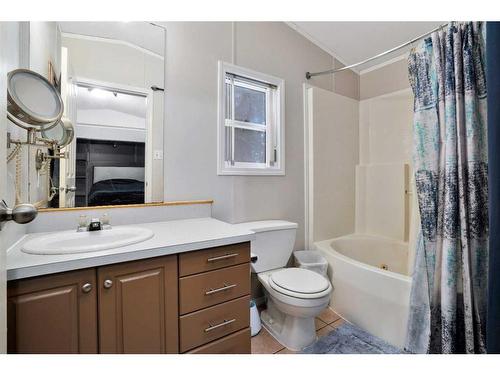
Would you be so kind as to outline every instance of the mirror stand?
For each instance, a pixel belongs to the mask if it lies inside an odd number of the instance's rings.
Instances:
[[[7,134],[7,148],[11,148],[12,145],[18,145],[22,146],[24,145],[41,147],[45,147],[54,151],[52,156],[47,152],[43,152],[41,149],[37,150],[35,158],[36,164],[36,169],[40,170],[43,164],[44,163],[51,159],[68,159],[68,153],[64,152],[60,152],[60,148],[56,141],[44,138],[37,137],[36,133],[37,129],[31,128],[27,130],[27,137],[26,141],[16,140],[11,138],[11,134],[9,131]]]
[[[40,170],[42,167],[44,163],[48,162],[53,159],[68,159],[69,156],[67,152],[60,152],[59,153],[58,148],[53,148],[54,152],[54,155],[51,155],[42,151],[42,150],[38,149],[35,156],[35,162],[36,170]]]

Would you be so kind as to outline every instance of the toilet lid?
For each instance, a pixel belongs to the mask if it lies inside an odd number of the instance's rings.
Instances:
[[[270,278],[273,284],[288,291],[301,294],[315,294],[320,293],[326,290],[330,287],[329,281],[324,277],[310,270],[299,268],[288,268],[275,272],[273,272]]]

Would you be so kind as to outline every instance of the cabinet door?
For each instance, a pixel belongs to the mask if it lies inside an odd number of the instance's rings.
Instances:
[[[156,258],[102,267],[98,268],[99,300],[99,345],[101,353],[178,353],[178,298],[177,255],[165,257]]]
[[[97,318],[96,275],[94,269],[90,269],[9,282],[8,287],[7,313],[8,317],[8,353],[97,353]]]

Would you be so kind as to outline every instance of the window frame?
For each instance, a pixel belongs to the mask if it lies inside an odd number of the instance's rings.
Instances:
[[[285,135],[284,122],[285,84],[283,79],[275,77],[221,61],[218,61],[218,110],[217,133],[217,175],[285,175]],[[266,125],[239,121],[232,119],[226,119],[226,104],[225,88],[227,81],[227,74],[240,77],[236,82],[236,86],[244,87],[266,93]],[[266,132],[266,163],[254,163],[230,161],[227,157],[228,152],[232,153],[231,157],[234,158],[234,147],[229,149],[226,140],[226,128],[230,128],[232,132],[231,145],[234,145],[234,128]],[[261,82],[266,85],[275,86],[274,90],[263,85],[261,89],[256,85],[244,82],[245,79]],[[233,81],[231,86],[233,90],[232,98],[234,98],[234,88],[235,82]],[[230,111],[234,115],[234,107]],[[271,160],[274,152],[275,160]],[[230,101],[234,105],[234,100]]]

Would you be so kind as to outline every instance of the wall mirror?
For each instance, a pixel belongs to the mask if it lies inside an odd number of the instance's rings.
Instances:
[[[25,26],[29,48],[26,48],[27,62],[22,66],[45,76],[60,93],[64,106],[64,115],[55,127],[39,130],[39,137],[54,140],[59,147],[58,157],[51,156],[51,151],[29,150],[35,158],[28,157],[28,188],[30,202],[42,202],[41,208],[91,207],[96,206],[137,204],[163,202],[163,132],[164,112],[165,30],[160,26],[145,22],[28,22]]]

